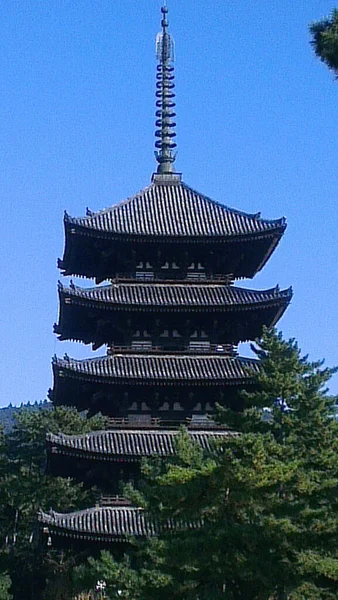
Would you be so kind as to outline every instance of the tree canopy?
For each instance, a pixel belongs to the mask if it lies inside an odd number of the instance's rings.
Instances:
[[[23,407],[16,410],[14,427],[5,434],[1,432],[0,441],[0,600],[9,600],[8,589],[12,580],[11,590],[15,600],[34,598],[38,600],[46,586],[46,582],[56,580],[61,571],[63,575],[68,565],[65,555],[60,562],[51,552],[47,557],[39,546],[37,519],[38,509],[49,510],[52,506],[57,510],[68,510],[85,507],[94,501],[93,493],[69,478],[53,477],[46,474],[46,462],[45,437],[47,432],[84,433],[103,427],[104,421],[101,416],[90,419],[74,409],[64,407],[52,408],[48,407],[30,410]]]
[[[229,435],[224,442],[215,445],[214,452],[205,455],[183,430],[178,441],[178,458],[164,462],[146,462],[143,470],[146,482],[141,493],[131,490],[131,498],[148,511],[149,517],[159,524],[160,532],[157,538],[131,545],[130,551],[121,563],[106,552],[98,559],[92,559],[88,567],[82,567],[77,574],[87,586],[100,575],[106,578],[108,598],[200,600],[221,598],[229,600],[308,599],[332,599],[337,597],[338,579],[338,555],[336,542],[338,529],[338,425],[333,416],[334,400],[327,395],[325,387],[333,371],[302,356],[294,340],[284,341],[280,335],[266,331],[255,351],[263,364],[257,379],[258,391],[244,396],[245,408],[242,414],[220,408],[219,419],[238,435]],[[174,521],[176,526],[167,528]]]
[[[310,31],[312,35],[312,40],[311,42],[314,48],[316,54],[328,67],[331,70],[338,76],[338,9],[333,9],[331,16],[319,21],[315,22],[310,25]]]
[[[280,334],[266,331],[254,350],[261,363],[255,392],[243,394],[244,409],[240,412],[219,407],[218,418],[230,433],[206,452],[194,444],[184,427],[177,439],[177,456],[167,460],[153,459],[143,463],[143,485],[139,491],[127,486],[126,492],[136,505],[142,506],[156,526],[158,536],[138,541],[131,539],[127,553],[121,558],[113,549],[88,558],[73,551],[45,553],[35,541],[37,532],[36,515],[38,509],[68,510],[90,506],[93,501],[93,493],[70,479],[52,478],[45,474],[45,432],[84,433],[103,426],[102,418],[85,419],[74,409],[58,408],[33,412],[19,410],[14,430],[0,436],[0,532],[3,542],[0,551],[0,599],[6,600],[26,598],[74,600],[75,594],[94,589],[99,580],[105,580],[107,597],[137,600],[307,600],[336,598],[338,585],[338,423],[334,417],[335,399],[327,395],[326,386],[334,370],[302,356],[295,340],[284,341]]]

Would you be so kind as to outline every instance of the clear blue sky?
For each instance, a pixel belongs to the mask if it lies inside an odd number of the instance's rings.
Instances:
[[[80,217],[88,206],[95,211],[122,200],[147,185],[156,167],[153,154],[155,69],[154,42],[159,26],[161,0],[81,0],[52,1],[12,0],[0,5],[0,111],[2,124],[0,133],[1,253],[1,344],[0,405],[44,399],[52,382],[50,362],[53,353],[82,357],[91,354],[90,347],[57,342],[51,330],[58,315],[56,258],[63,253],[63,210]],[[170,28],[176,42],[176,72],[178,152],[177,167],[188,184],[224,204],[249,212],[261,211],[264,218],[288,217],[288,230],[265,270],[246,287],[264,288],[294,285],[294,300],[279,325],[286,337],[296,337],[303,351],[315,359],[326,358],[328,365],[338,364],[337,338],[338,256],[337,211],[338,189],[338,82],[314,56],[309,44],[308,23],[328,14],[334,6],[326,1],[253,0],[168,0]],[[338,378],[333,379],[332,392],[338,392]]]

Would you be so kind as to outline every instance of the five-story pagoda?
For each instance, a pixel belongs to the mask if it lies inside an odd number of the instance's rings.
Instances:
[[[241,409],[240,391],[253,385],[252,373],[259,368],[257,361],[237,356],[237,344],[260,336],[263,326],[271,327],[278,321],[291,299],[291,289],[281,291],[278,287],[262,291],[251,290],[233,285],[234,280],[253,277],[265,264],[276,247],[286,227],[285,219],[265,220],[258,214],[247,214],[227,207],[190,188],[175,171],[175,136],[174,51],[172,38],[168,32],[167,7],[162,6],[162,31],[157,35],[156,146],[157,171],[149,186],[125,201],[97,213],[88,212],[84,218],[73,218],[65,214],[65,251],[59,266],[64,276],[77,276],[95,279],[97,287],[89,288],[59,284],[59,321],[54,328],[60,340],[75,340],[92,345],[94,350],[104,346],[108,349],[103,357],[74,360],[67,356],[53,359],[54,385],[50,395],[54,405],[70,405],[93,414],[101,412],[110,418],[109,430],[83,436],[49,435],[47,441],[50,470],[59,474],[75,474],[90,483],[97,483],[110,493],[118,493],[120,480],[137,479],[140,459],[147,456],[169,456],[174,454],[178,423],[186,423],[191,436],[208,450],[210,438],[230,433],[214,426],[206,415],[213,413],[216,403]],[[117,502],[109,502],[104,505],[70,514],[40,513],[45,532],[52,537],[64,536],[103,543],[124,539],[129,535],[147,535],[150,529],[139,509]]]

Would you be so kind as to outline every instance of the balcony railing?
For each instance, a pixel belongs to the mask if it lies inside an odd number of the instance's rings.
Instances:
[[[163,429],[179,429],[183,424],[190,429],[210,429],[227,430],[226,426],[222,426],[215,423],[213,419],[204,414],[178,419],[168,417],[164,419],[152,416],[148,414],[135,414],[128,417],[112,417],[108,418],[106,428],[108,430],[121,429]]]
[[[230,344],[210,344],[208,345],[204,342],[199,343],[195,342],[191,345],[179,348],[176,347],[172,348],[171,347],[155,346],[148,342],[144,344],[140,343],[127,346],[123,346],[109,345],[107,351],[107,355],[122,354],[168,354],[172,355],[187,354],[191,355],[210,354],[236,356],[238,355],[237,346]]]
[[[177,272],[174,270],[168,270],[157,272],[152,271],[138,271],[131,273],[120,273],[115,275],[112,279],[112,283],[127,282],[131,281],[146,282],[179,283],[189,284],[200,283],[207,283],[211,282],[216,283],[221,283],[229,286],[234,280],[233,274],[209,274],[203,271],[188,271],[184,277],[181,272]]]

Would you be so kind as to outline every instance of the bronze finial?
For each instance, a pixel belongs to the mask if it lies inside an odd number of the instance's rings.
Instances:
[[[167,30],[169,25],[167,17],[168,9],[164,0],[164,4],[161,9],[162,17],[161,21],[162,31],[156,36],[156,53],[158,62],[156,80],[156,130],[155,135],[157,139],[155,143],[156,150],[155,154],[158,165],[157,173],[162,174],[169,174],[174,173],[174,162],[177,155],[173,151],[176,146],[174,139],[176,136],[175,128],[176,124],[173,119],[176,115],[174,110],[175,106],[174,79],[174,43],[173,39]]]

